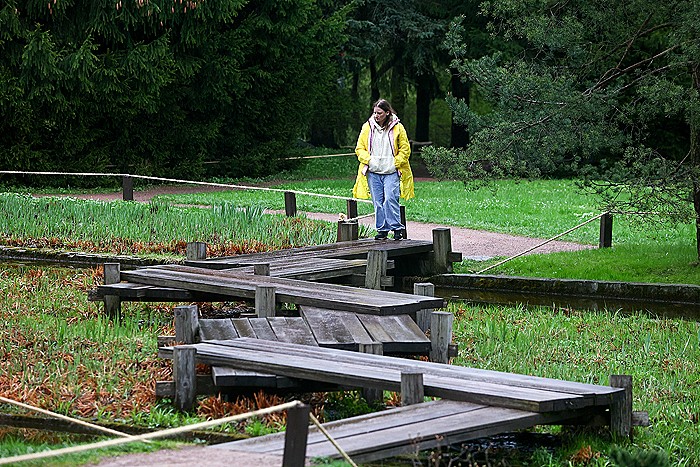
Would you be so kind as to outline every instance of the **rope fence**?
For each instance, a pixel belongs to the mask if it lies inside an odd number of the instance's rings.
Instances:
[[[140,175],[117,173],[74,172],[70,173],[64,172],[39,172],[17,171],[0,171],[0,174],[15,175],[67,176],[112,177],[120,177],[124,179],[139,179],[162,182],[226,188],[241,190],[252,190],[272,192],[287,194],[312,196],[330,199],[341,200],[371,204],[371,200],[360,199],[333,195],[293,190],[274,188],[211,182],[207,182]],[[364,217],[369,217],[375,214],[369,214],[361,217],[355,216],[344,219],[346,221],[354,221]]]
[[[227,423],[234,423],[255,417],[297,408],[305,406],[301,401],[294,401],[246,413],[174,428],[138,435],[131,435],[112,430],[31,406],[0,396],[0,401],[59,418],[79,424],[86,425],[96,429],[120,436],[122,438],[102,441],[94,443],[4,458],[0,458],[0,466],[19,462],[32,461],[83,452],[91,450],[118,446],[134,442],[147,442],[151,440],[213,427]],[[309,418],[326,437],[344,459],[354,467],[358,467],[337,443],[313,414],[309,411]]]

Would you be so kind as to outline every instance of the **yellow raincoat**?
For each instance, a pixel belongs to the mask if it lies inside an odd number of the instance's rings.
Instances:
[[[402,124],[397,121],[390,127],[391,134],[393,138],[393,150],[396,168],[401,173],[400,184],[400,197],[406,200],[415,197],[413,176],[409,162],[410,152],[410,145],[406,131]],[[369,121],[364,123],[359,136],[355,151],[359,161],[359,165],[355,184],[353,188],[353,197],[360,199],[368,199],[371,197],[366,175],[362,173],[364,167],[369,165],[370,159],[370,134],[372,130]]]

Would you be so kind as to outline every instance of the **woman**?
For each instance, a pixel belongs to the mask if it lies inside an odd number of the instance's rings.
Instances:
[[[388,101],[381,99],[373,105],[373,114],[363,126],[358,139],[355,151],[359,161],[359,167],[353,194],[355,198],[372,198],[375,212],[375,219],[377,234],[374,239],[381,240],[387,239],[389,232],[393,231],[393,240],[401,240],[404,236],[405,226],[401,223],[399,197],[406,199],[414,197],[413,175],[409,164],[410,146],[406,131]]]

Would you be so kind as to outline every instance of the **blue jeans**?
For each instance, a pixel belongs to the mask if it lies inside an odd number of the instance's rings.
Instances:
[[[403,230],[404,228],[400,218],[400,207],[399,203],[400,191],[400,178],[397,171],[391,174],[379,174],[368,172],[367,177],[375,212],[376,231],[381,232],[385,232]]]

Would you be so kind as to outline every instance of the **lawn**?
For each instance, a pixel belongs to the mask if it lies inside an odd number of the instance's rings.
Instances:
[[[608,454],[616,445],[631,451],[664,451],[674,466],[700,465],[700,367],[700,325],[692,321],[601,311],[466,305],[455,301],[449,308],[455,315],[455,340],[461,351],[454,364],[604,384],[610,374],[631,374],[634,379],[634,409],[649,411],[653,426],[637,430],[634,441],[609,439],[603,432],[548,429],[562,441],[555,450],[539,449],[522,462],[527,465],[612,465]],[[98,305],[85,300],[86,291],[101,281],[101,271],[3,263],[0,267],[2,359],[0,363],[0,394],[67,415],[100,422],[120,422],[153,429],[204,420],[280,402],[264,398],[226,402],[212,398],[201,400],[198,411],[182,415],[154,397],[154,381],[171,378],[170,365],[156,358],[156,336],[173,333],[172,305],[124,303],[125,318],[115,323],[104,318]],[[186,241],[208,240],[219,255],[333,241],[334,225],[261,214],[263,208],[284,208],[280,192],[229,192],[160,197],[150,204],[108,203],[52,198],[34,200],[19,194],[0,195],[1,244],[37,246],[182,258]],[[460,183],[428,181],[416,184],[418,198],[406,204],[411,219],[550,238],[598,213],[594,199],[576,193],[573,180],[532,182],[499,181],[495,190],[466,191]],[[497,272],[511,274],[700,284],[691,225],[638,226],[631,220],[616,216],[613,249],[528,257],[509,262]],[[0,446],[0,457],[72,444],[75,440],[4,429]],[[307,178],[283,182],[275,187],[347,196],[352,185],[351,176],[319,181],[306,169]],[[273,417],[222,429],[236,433],[258,434],[282,428],[283,419]],[[346,208],[342,201],[298,196],[299,210],[341,212]],[[596,244],[596,223],[565,239]],[[322,418],[338,401],[325,400],[325,412],[316,406]],[[93,459],[83,456],[63,461],[68,465]],[[339,166],[325,173],[348,174],[348,167]],[[19,412],[4,404],[2,412]],[[209,205],[213,210],[182,205]],[[463,271],[475,266],[464,263]],[[354,162],[333,162],[353,166]]]

